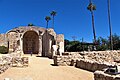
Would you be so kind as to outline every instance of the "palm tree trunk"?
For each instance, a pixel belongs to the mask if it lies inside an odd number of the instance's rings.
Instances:
[[[47,20],[46,27],[46,33],[45,37],[46,35],[46,40],[45,44],[47,47],[48,43],[48,36],[47,32],[48,26],[48,22]],[[47,52],[47,48],[45,48],[45,55],[43,56],[46,56]]]
[[[46,24],[46,30],[48,27],[48,20]]]
[[[53,27],[52,27],[54,30],[54,15],[53,18]]]
[[[110,15],[110,0],[107,0],[108,6],[108,18],[109,24],[110,36],[110,49],[113,50],[113,46],[112,37],[112,28]]]
[[[94,15],[92,10],[91,9],[92,21],[93,32],[94,38],[94,43],[96,43],[96,35],[94,23]]]

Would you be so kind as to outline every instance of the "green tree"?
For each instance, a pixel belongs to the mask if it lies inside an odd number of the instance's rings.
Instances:
[[[53,30],[54,28],[54,17],[56,16],[57,12],[53,11],[49,14],[51,14],[53,20],[51,21],[53,21],[52,26]]]
[[[0,46],[0,53],[3,54],[8,53],[8,48],[4,46]]]
[[[68,47],[70,46],[68,46],[70,43],[70,41],[66,39],[64,41],[64,45],[65,51],[68,51]]]
[[[118,34],[113,34],[115,35],[112,35],[113,47],[114,50],[119,50],[120,48],[120,36],[116,35]],[[110,40],[110,37],[109,38]]]
[[[51,17],[47,16],[45,17],[46,23],[46,28],[48,28],[48,23],[50,19],[51,21]]]
[[[64,41],[65,43],[65,51],[74,52],[82,51],[83,50],[82,47],[81,43],[78,41],[70,41],[65,39]]]
[[[92,25],[94,38],[94,42],[96,43],[96,35],[94,23],[94,15],[93,11],[96,10],[96,6],[93,4],[91,0],[90,1],[90,2],[87,8],[91,13],[92,19]]]
[[[97,50],[99,51],[103,50],[101,51],[106,50],[108,49],[108,43],[109,43],[107,39],[101,37],[98,37],[97,41],[96,39],[96,43],[99,44],[97,46]]]
[[[69,50],[67,51],[73,52],[77,52],[82,50],[82,47],[79,41],[71,41],[70,44]]]

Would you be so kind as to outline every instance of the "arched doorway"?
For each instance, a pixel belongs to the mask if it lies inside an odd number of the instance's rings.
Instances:
[[[24,54],[38,54],[39,52],[39,38],[38,34],[34,31],[28,31],[24,34],[23,39],[23,50]]]

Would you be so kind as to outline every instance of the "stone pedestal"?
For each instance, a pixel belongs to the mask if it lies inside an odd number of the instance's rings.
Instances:
[[[39,40],[39,51],[38,56],[42,56],[42,39],[41,41],[42,37],[40,35]]]
[[[23,38],[20,38],[20,50],[22,54],[24,54],[23,49]]]

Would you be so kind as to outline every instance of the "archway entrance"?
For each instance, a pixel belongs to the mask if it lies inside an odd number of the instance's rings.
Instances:
[[[34,31],[28,31],[24,34],[23,39],[23,50],[24,54],[38,54],[39,52],[39,38],[38,34]]]

